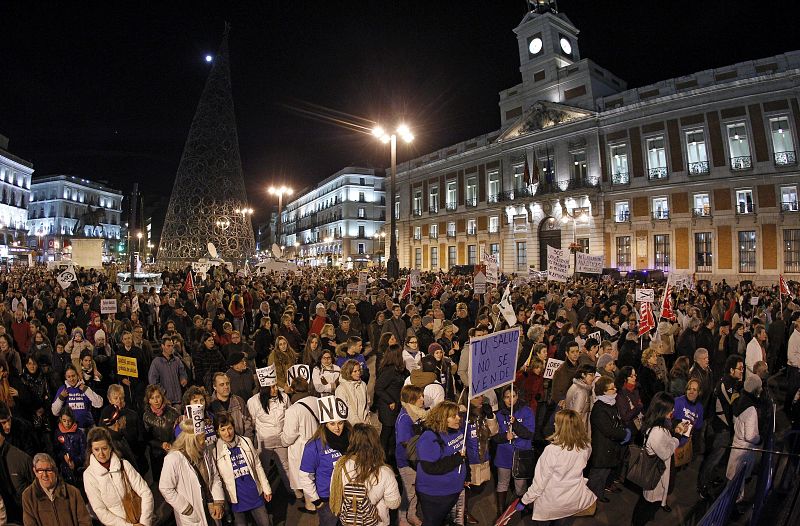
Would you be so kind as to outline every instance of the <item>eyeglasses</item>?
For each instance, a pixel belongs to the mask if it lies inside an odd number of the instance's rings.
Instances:
[[[408,343],[411,344],[416,344],[419,342],[416,340],[409,340]]]
[[[55,473],[56,470],[52,468],[44,468],[40,469],[36,469],[34,470],[36,474],[51,474]]]

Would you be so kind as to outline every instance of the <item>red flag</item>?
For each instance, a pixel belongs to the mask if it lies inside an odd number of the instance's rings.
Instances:
[[[540,182],[540,172],[537,160],[535,156],[535,152],[534,151],[533,168],[530,179],[530,184],[535,185]]]
[[[409,276],[402,291],[400,295],[400,300],[411,294],[412,287],[411,286],[411,280],[410,276]]]
[[[500,516],[495,522],[495,526],[506,526],[516,512],[516,505],[520,502],[520,498],[516,498]]]
[[[438,276],[435,282],[431,288],[430,293],[433,298],[438,298],[439,295],[443,292],[444,288],[442,283]]]
[[[671,321],[675,321],[677,319],[672,305],[672,300],[671,296],[672,292],[672,286],[668,285],[665,292],[660,316],[665,318]]]
[[[195,288],[193,280],[192,272],[190,271],[189,271],[185,280],[184,284],[182,288],[187,292],[189,293],[193,293],[195,292]]]
[[[641,336],[656,328],[655,320],[653,314],[651,302],[641,302],[640,307],[639,329],[638,334]]]
[[[789,295],[790,291],[782,273],[779,277],[779,291],[781,295]]]

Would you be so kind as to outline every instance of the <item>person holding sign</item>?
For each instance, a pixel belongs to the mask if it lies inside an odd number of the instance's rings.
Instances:
[[[341,370],[339,366],[334,364],[334,354],[328,350],[323,350],[319,360],[319,364],[314,367],[312,373],[312,380],[315,391],[322,396],[332,395],[338,386]]]
[[[341,369],[340,383],[335,392],[337,397],[345,401],[349,409],[348,420],[350,424],[365,423],[369,423],[369,411],[370,403],[367,391],[366,384],[361,380],[362,370],[362,366],[358,361],[350,359],[345,362]]]
[[[132,407],[138,409],[141,405],[144,398],[144,394],[147,384],[148,362],[145,358],[141,349],[133,345],[133,336],[130,332],[125,331],[122,336],[122,345],[118,347],[116,357],[116,364],[115,371],[117,375],[117,382],[121,384],[125,390],[126,399]]]
[[[274,366],[277,380],[277,386],[290,395],[292,392],[291,388],[287,383],[287,375],[290,368],[298,363],[298,355],[295,351],[289,344],[288,340],[282,336],[278,336],[275,341],[274,351],[269,355],[268,362],[268,366]]]
[[[103,404],[103,398],[86,385],[80,377],[76,367],[71,363],[66,366],[64,375],[65,383],[57,391],[51,406],[53,416],[59,416],[64,406],[69,406],[74,415],[78,425],[82,429],[87,429],[95,425],[91,409],[100,409]]]
[[[328,504],[334,465],[339,458],[346,452],[348,447],[352,428],[347,419],[347,414],[343,415],[337,410],[320,412],[320,424],[317,430],[305,446],[297,476],[305,497],[311,501],[317,512],[320,526],[336,526],[338,519],[331,511]],[[340,407],[339,400],[335,399],[335,408]],[[300,511],[306,512],[306,508],[300,508]]]
[[[256,442],[259,450],[269,452],[278,459],[280,473],[286,489],[290,491],[290,483],[287,475],[289,468],[287,447],[282,443],[281,436],[284,426],[286,412],[290,404],[289,397],[280,391],[277,386],[274,368],[267,367],[258,369],[257,374],[260,386],[260,392],[250,398],[247,402],[247,407],[252,417],[255,426]]]
[[[520,400],[519,390],[515,390],[511,384],[502,389],[501,408],[495,413],[499,431],[492,440],[498,445],[493,462],[497,469],[496,502],[498,517],[506,508],[506,498],[512,478],[512,467],[515,450],[526,451],[532,449],[532,441],[535,429],[535,416],[529,405]],[[528,481],[523,479],[514,479],[514,496],[521,496],[525,491]]]

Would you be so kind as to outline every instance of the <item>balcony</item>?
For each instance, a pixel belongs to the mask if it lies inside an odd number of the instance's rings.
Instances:
[[[429,239],[433,240],[437,240],[439,236],[438,233],[430,233],[429,235]]]
[[[471,228],[467,229],[467,236],[477,236],[478,232],[477,227],[473,228]]]
[[[617,172],[612,174],[612,185],[626,185],[630,183],[630,177],[629,172]]]
[[[521,187],[513,190],[513,195],[512,199],[517,199],[522,198],[529,197],[533,196],[535,192],[534,192],[528,187]]]
[[[628,211],[619,211],[621,212],[617,212],[615,218],[615,222],[619,223],[628,222],[630,221],[630,212]]]
[[[737,204],[736,211],[736,215],[747,215],[755,213],[755,205],[752,203],[746,203],[742,202]]]
[[[799,204],[797,200],[793,201],[781,201],[781,212],[799,212]]]
[[[420,241],[422,239],[422,235],[420,234],[414,234],[413,239],[415,241]]]
[[[495,225],[496,226],[489,226],[488,229],[488,233],[491,235],[495,234],[499,234],[500,228],[499,230],[499,226]]]
[[[652,212],[652,219],[657,220],[668,220],[670,217],[669,210],[667,209],[660,209]]]
[[[456,238],[456,231],[454,230],[447,232],[447,237],[450,238]]]
[[[751,156],[741,156],[737,157],[732,157],[730,160],[731,166],[731,170],[736,171],[747,170],[752,168],[752,160]]]
[[[657,167],[649,168],[648,172],[648,176],[649,180],[664,180],[668,178],[668,172],[667,167]]]
[[[697,162],[689,162],[687,166],[689,175],[692,176],[704,175],[708,175],[710,172],[709,161],[699,161]]]
[[[438,205],[432,205],[434,204],[430,205],[428,210],[429,214],[429,215],[433,215],[438,214],[439,209]]]
[[[414,209],[413,212],[413,216],[415,217],[419,217],[423,214],[422,213],[421,209]]]
[[[700,217],[711,217],[711,214],[710,207],[703,207],[699,208],[694,208],[692,209],[692,213],[693,217],[697,218]]]
[[[489,203],[496,203],[500,202],[500,196],[503,194],[492,194],[488,196],[487,201]]]
[[[467,208],[476,207],[478,202],[478,199],[473,197],[474,198],[468,198],[465,200],[465,204]]]
[[[782,152],[774,152],[774,162],[775,166],[788,166],[797,164],[796,153],[793,151],[786,151]]]
[[[446,211],[450,212],[452,211],[456,211],[457,209],[457,203],[455,202],[448,202],[446,205]]]

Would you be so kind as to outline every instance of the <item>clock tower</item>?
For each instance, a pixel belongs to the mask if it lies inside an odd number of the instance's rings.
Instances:
[[[625,88],[625,82],[587,59],[581,58],[578,39],[579,30],[564,13],[558,11],[556,2],[552,0],[529,0],[529,10],[514,31],[517,36],[522,83],[500,92],[501,121],[504,128],[538,101],[548,101],[591,110],[595,109],[594,99],[620,91]]]

